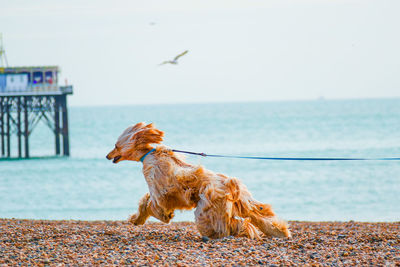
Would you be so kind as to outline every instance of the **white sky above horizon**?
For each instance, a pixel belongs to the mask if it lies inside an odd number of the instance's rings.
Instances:
[[[33,65],[59,65],[62,70],[60,77],[63,85],[66,78],[74,87],[74,95],[68,99],[71,105],[116,105],[164,103],[260,101],[314,99],[400,97],[400,15],[400,0],[213,0],[194,1],[177,0],[139,0],[93,1],[62,0],[14,1],[0,0],[0,27],[8,60],[10,66]],[[185,50],[189,50],[188,54],[179,59],[179,64],[158,66],[162,61],[170,59]]]

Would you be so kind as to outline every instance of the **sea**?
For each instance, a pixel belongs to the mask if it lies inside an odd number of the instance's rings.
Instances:
[[[104,157],[114,146],[116,140],[124,129],[138,122],[154,122],[157,128],[165,132],[164,144],[170,148],[204,153],[237,156],[280,157],[340,157],[365,158],[400,157],[400,99],[321,100],[242,103],[177,104],[86,107],[69,107],[70,157],[54,157],[54,137],[48,126],[42,122],[37,125],[30,137],[30,152],[32,160],[0,159],[0,218],[67,220],[124,220],[137,211],[139,199],[149,190],[143,176],[141,163],[129,161],[114,164]],[[366,221],[375,222],[400,220],[400,161],[392,160],[350,161],[300,161],[218,158],[187,155],[186,160],[193,164],[200,164],[213,171],[241,179],[257,200],[271,204],[279,217],[286,220],[317,221]],[[174,221],[194,221],[193,211],[177,212]],[[12,139],[12,154],[17,157],[16,139]]]

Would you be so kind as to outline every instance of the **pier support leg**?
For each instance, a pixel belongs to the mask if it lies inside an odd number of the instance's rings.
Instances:
[[[10,136],[10,108],[9,99],[7,99],[6,104],[7,122],[7,153],[7,157],[11,157],[11,143]]]
[[[56,98],[55,96],[54,109],[54,121],[55,125],[54,129],[55,139],[55,153],[56,155],[60,155],[60,101],[58,95]]]
[[[22,148],[21,131],[21,97],[18,97],[17,104],[17,128],[18,146],[18,157],[21,158],[22,158]]]
[[[29,158],[29,129],[28,104],[28,97],[24,97],[24,127],[25,145],[25,158]]]
[[[60,96],[62,111],[62,120],[63,126],[62,130],[63,142],[63,151],[65,156],[69,156],[70,155],[69,148],[69,137],[68,124],[68,120],[67,99],[65,94],[64,94]]]
[[[4,156],[5,154],[5,148],[4,131],[4,114],[5,114],[3,106],[3,98],[0,98],[0,122],[1,126],[0,124],[1,143],[1,155]]]
[[[11,158],[11,144],[14,139],[18,149],[17,153],[13,152],[20,158],[30,158],[29,143],[29,135],[43,118],[55,136],[55,154],[59,156],[62,152],[64,156],[70,156],[68,116],[67,99],[67,94],[56,95],[20,95],[0,96],[0,157]],[[13,136],[15,132],[15,140]],[[63,143],[61,149],[61,142]]]

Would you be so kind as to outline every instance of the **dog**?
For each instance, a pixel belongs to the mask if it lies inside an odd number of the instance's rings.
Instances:
[[[154,123],[146,124],[141,122],[129,127],[119,136],[114,149],[105,157],[115,163],[126,160],[143,162],[143,171],[149,190],[139,201],[138,212],[129,217],[129,222],[135,225],[143,225],[151,215],[164,223],[169,223],[174,216],[174,210],[188,210],[195,209],[195,225],[202,236],[215,239],[230,236],[247,237],[253,239],[260,239],[263,235],[267,236],[284,237],[290,238],[291,234],[288,224],[276,217],[270,205],[262,203],[254,199],[246,187],[239,179],[215,173],[206,169],[202,165],[197,166],[185,162],[183,158],[165,146],[159,145],[154,149],[153,144],[159,144],[163,141],[164,132],[155,128]]]

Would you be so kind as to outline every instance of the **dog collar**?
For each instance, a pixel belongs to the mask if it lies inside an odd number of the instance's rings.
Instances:
[[[143,162],[146,156],[156,150],[154,147],[153,149],[152,149],[141,157],[140,160],[142,162]]]

